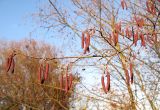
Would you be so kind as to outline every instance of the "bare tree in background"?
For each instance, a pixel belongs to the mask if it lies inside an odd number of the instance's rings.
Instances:
[[[69,98],[74,97],[73,93],[75,83],[72,89],[66,93],[65,92],[65,91],[60,88],[60,84],[59,77],[61,74],[65,74],[66,69],[64,68],[66,67],[60,68],[61,63],[58,59],[54,59],[49,61],[48,62],[50,66],[49,73],[47,80],[46,79],[42,85],[38,80],[38,69],[41,63],[43,63],[43,60],[37,58],[53,58],[57,57],[58,52],[55,48],[48,44],[43,42],[38,42],[34,40],[29,40],[25,39],[25,40],[18,42],[5,42],[3,41],[0,45],[0,61],[2,62],[0,66],[0,109],[15,110],[21,109],[34,110],[65,110],[69,108],[71,100]],[[14,73],[10,72],[6,73],[5,65],[6,59],[8,56],[14,49],[17,53],[17,54],[14,59],[15,60],[15,64]],[[76,79],[76,77],[73,78]]]

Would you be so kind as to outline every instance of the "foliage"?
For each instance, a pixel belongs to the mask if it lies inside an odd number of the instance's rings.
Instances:
[[[57,50],[50,45],[46,43],[42,42],[38,42],[34,40],[29,40],[25,39],[25,40],[18,42],[3,42],[0,47],[0,61],[3,62],[1,66],[0,77],[0,108],[3,109],[15,110],[24,108],[29,109],[44,109],[48,110],[52,109],[57,110],[68,109],[70,100],[71,99],[68,98],[73,97],[73,92],[75,84],[74,84],[72,89],[66,94],[65,91],[60,88],[59,77],[60,74],[64,74],[64,68],[63,71],[58,66],[62,64],[61,63],[58,59],[54,59],[49,61],[48,62],[50,66],[49,71],[49,75],[47,79],[47,81],[46,79],[42,85],[38,80],[38,69],[40,65],[44,62],[43,59],[38,59],[35,57],[44,58],[53,58],[57,56]],[[11,54],[13,50],[17,52],[14,58],[15,62],[15,69],[14,73],[8,72],[6,72],[5,66],[7,57]],[[76,78],[74,75],[74,79]]]

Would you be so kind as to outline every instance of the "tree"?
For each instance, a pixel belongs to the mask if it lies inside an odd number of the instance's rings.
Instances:
[[[61,69],[58,67],[62,64],[61,63],[59,59],[45,60],[45,58],[55,58],[58,54],[58,50],[55,49],[55,48],[48,44],[43,42],[38,42],[34,40],[30,39],[32,40],[25,39],[25,40],[18,42],[3,42],[0,47],[0,54],[1,54],[0,58],[3,63],[0,67],[1,67],[0,76],[1,74],[0,81],[0,103],[1,101],[0,108],[3,109],[20,109],[24,108],[29,109],[38,109],[53,110],[66,109],[70,106],[69,102],[71,101],[69,98],[74,96],[72,90],[74,90],[75,84],[74,82],[73,84],[73,88],[70,88],[70,92],[69,90],[67,94],[61,87],[60,89],[60,83],[59,76],[63,74],[65,74],[66,68]],[[44,82],[45,83],[41,83],[38,78],[38,69],[40,66],[40,64],[45,66],[46,63],[50,64],[49,65],[49,71],[48,76]],[[14,72],[10,71],[6,72],[6,60],[13,51],[14,51],[16,55],[14,56],[15,64]],[[75,81],[77,78],[75,75],[73,77]],[[65,85],[65,82],[63,82],[63,85]]]
[[[49,4],[47,8],[42,8],[38,15],[42,24],[41,26],[47,29],[63,32],[74,35],[74,38],[81,42],[79,39],[85,33],[89,33],[91,37],[91,44],[84,43],[88,46],[84,49],[84,53],[88,52],[88,47],[91,47],[90,51],[92,55],[88,58],[100,56],[100,59],[96,59],[89,62],[90,63],[98,65],[103,64],[107,64],[111,75],[111,86],[115,89],[111,89],[112,94],[108,95],[105,99],[112,109],[151,109],[155,110],[159,108],[159,94],[158,90],[159,82],[159,69],[158,71],[159,63],[159,48],[160,40],[159,42],[160,26],[160,0],[123,0],[119,1],[115,0],[72,0],[68,1],[62,5],[60,5],[60,2],[55,0],[48,0]],[[153,57],[155,61],[150,60],[146,59]],[[95,31],[94,35],[91,35],[92,30]],[[155,83],[155,87],[152,91],[152,88]],[[80,48],[80,43],[76,43]],[[134,73],[133,78],[131,74],[128,73]],[[129,84],[133,82],[135,84]],[[97,96],[100,98],[102,96]],[[151,106],[146,106],[149,104]],[[152,51],[153,55],[152,54],[150,51]],[[110,109],[108,106],[107,104],[108,109]]]

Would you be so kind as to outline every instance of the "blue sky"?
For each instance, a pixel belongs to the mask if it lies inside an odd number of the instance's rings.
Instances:
[[[6,40],[8,41],[13,40],[18,41],[25,38],[33,38],[37,40],[40,40],[45,42],[49,42],[49,43],[54,45],[60,49],[64,49],[64,45],[68,42],[64,42],[67,40],[62,39],[59,37],[54,37],[59,35],[58,34],[58,33],[53,32],[44,30],[44,29],[39,27],[39,25],[37,25],[35,20],[33,16],[32,18],[32,14],[37,12],[39,11],[39,7],[48,3],[49,3],[48,0],[0,0],[0,39]],[[68,2],[63,2],[63,4],[68,4]],[[66,46],[66,48],[69,48],[69,46]]]
[[[33,31],[35,26],[34,25],[33,20],[32,22],[31,17],[30,15],[35,12],[38,11],[38,4],[39,4],[43,1],[41,0],[0,0],[0,37],[1,39],[4,38],[8,40],[18,40],[23,38],[29,36],[29,33]]]

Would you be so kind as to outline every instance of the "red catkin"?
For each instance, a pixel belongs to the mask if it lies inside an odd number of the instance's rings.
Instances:
[[[10,72],[9,71],[11,68],[11,73],[14,73],[15,64],[14,57],[16,54],[12,53],[7,59],[6,66],[6,72]]]
[[[69,65],[67,65],[66,73],[65,84],[65,91],[67,94],[68,90],[68,71]]]
[[[90,36],[88,32],[86,32],[86,51],[89,52],[90,52],[89,48],[90,42]]]
[[[84,33],[82,33],[82,39],[81,43],[82,49],[84,48],[84,44],[85,42],[84,37]]]
[[[124,9],[124,0],[121,0],[121,4],[123,11]]]
[[[65,80],[65,91],[67,94],[68,90],[68,75],[66,75]]]
[[[110,74],[107,70],[107,85],[106,87],[107,93],[110,89]]]
[[[7,73],[10,69],[12,61],[12,57],[8,57],[10,58],[7,58],[6,71]]]
[[[84,49],[84,54],[86,54],[86,52],[90,52],[89,48],[90,42],[90,36],[88,32],[85,33],[86,37],[84,37],[84,44],[85,42]]]
[[[121,21],[115,25],[115,28],[116,32],[119,32],[117,33],[121,32]]]
[[[102,87],[105,93],[107,94],[107,93],[110,89],[110,73],[108,72],[108,68],[106,66],[106,72],[107,76],[106,74],[107,80],[106,85],[104,81],[104,76],[102,74],[101,81]]]
[[[103,77],[102,75],[101,80],[102,87],[105,93],[107,93],[105,86],[104,79],[104,75]]]
[[[127,26],[125,32],[127,37],[129,37],[129,30]]]
[[[151,7],[151,12],[154,16],[156,14],[156,10],[153,2],[152,0]]]
[[[146,1],[147,10],[150,14],[151,13],[150,6],[149,8],[149,3],[150,2]]]
[[[111,33],[113,34],[113,35],[115,46],[118,42],[118,33],[116,32]]]
[[[134,42],[135,46],[137,45],[138,37],[138,31],[136,31],[136,33],[134,35],[134,39],[133,44]]]
[[[86,47],[87,40],[88,39],[84,38],[85,43],[84,50],[84,54],[86,54],[87,50],[87,45]]]
[[[139,18],[137,22],[137,24],[141,29],[144,25],[144,19],[143,18]]]
[[[86,33],[87,43],[88,44],[87,47],[89,47],[90,43],[90,36],[88,32]]]
[[[147,0],[146,3],[147,11],[152,14],[155,15],[156,13],[156,9],[154,3],[155,5],[155,1]]]
[[[127,4],[128,3],[124,2],[125,3],[126,11],[128,7],[127,8]]]
[[[82,53],[86,54],[86,52],[90,52],[89,45],[90,47],[90,39],[93,35],[95,32],[95,27],[94,29],[90,29],[85,31],[85,32],[82,33],[82,45],[81,43],[83,50],[84,48],[84,52]]]
[[[12,56],[11,68],[11,73],[14,73],[15,63],[14,58]]]
[[[46,80],[48,77],[49,68],[49,64],[47,63],[46,62],[46,66],[44,78]]]
[[[136,16],[134,16],[135,21],[138,27],[142,28],[144,25],[144,19]]]
[[[72,88],[72,84],[73,78],[72,74],[70,73],[68,77],[68,71],[69,65],[67,66],[66,75],[66,80],[65,84],[66,82],[65,89],[66,94],[68,91],[69,90]]]
[[[123,0],[121,0],[121,5],[123,10],[124,10],[125,6],[127,10],[127,5],[125,1]]]
[[[145,48],[145,39],[143,34],[141,32],[140,36],[141,42],[141,46],[144,46]]]

